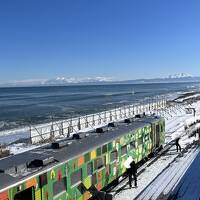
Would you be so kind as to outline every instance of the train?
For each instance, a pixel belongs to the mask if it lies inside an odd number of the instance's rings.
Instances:
[[[126,169],[124,163],[129,156],[132,156],[136,164],[147,158],[158,149],[162,148],[165,141],[165,122],[164,118],[156,116],[142,116],[135,118],[129,118],[122,121],[110,123],[107,125],[87,132],[75,133],[71,137],[50,143],[31,150],[4,158],[0,160],[0,200],[87,200],[93,198],[94,194],[90,191],[102,191],[110,184],[126,173]]]

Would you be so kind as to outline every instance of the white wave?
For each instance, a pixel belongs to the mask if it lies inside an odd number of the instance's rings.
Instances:
[[[11,129],[3,131],[0,132],[0,136],[12,135],[16,134],[20,134],[29,133],[30,128],[29,127],[25,127],[23,128],[19,128]]]
[[[126,100],[122,100],[117,103],[128,103],[130,101]]]
[[[106,96],[111,96],[118,95],[122,95],[135,94],[135,91],[133,94],[133,91],[125,91],[123,92],[108,92],[103,94]]]
[[[109,105],[113,105],[115,103],[113,102],[109,102],[102,105],[106,106]]]
[[[188,89],[192,89],[200,87],[197,85],[193,85],[185,87]]]

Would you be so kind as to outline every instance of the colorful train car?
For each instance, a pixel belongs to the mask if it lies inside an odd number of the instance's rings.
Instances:
[[[35,149],[19,154],[5,158],[0,160],[0,200],[76,200],[86,200],[93,196],[88,189],[92,186],[96,188],[100,191],[119,177],[125,173],[124,161],[131,155],[137,163],[162,146],[165,139],[165,122],[163,118],[153,116],[147,117],[148,116],[138,119],[128,119],[123,122],[119,122],[87,133],[77,134],[73,137],[68,139],[50,144],[46,146]],[[81,189],[83,184],[86,190]]]

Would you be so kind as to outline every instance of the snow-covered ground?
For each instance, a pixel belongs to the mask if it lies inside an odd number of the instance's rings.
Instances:
[[[165,119],[166,123],[166,140],[165,142],[167,143],[176,138],[184,134],[185,132],[185,126],[187,126],[196,121],[200,119],[200,102],[197,102],[192,104],[192,107],[196,109],[196,114],[195,118],[193,114],[186,114],[186,113],[183,106],[183,109],[182,109],[177,110],[176,108],[174,108],[174,112],[171,111],[172,117]],[[186,138],[182,137],[180,141],[180,143],[184,142],[183,140]]]
[[[200,94],[195,94],[187,97],[181,98],[179,98],[175,101],[177,102],[182,102],[189,99],[194,98],[200,97]]]
[[[126,186],[122,191],[114,196],[114,200],[122,200],[120,199],[127,200],[138,199],[140,200],[159,199],[160,195],[164,194],[165,195],[169,193],[171,189],[175,186],[175,184],[185,172],[188,166],[193,160],[197,154],[198,150],[192,148],[187,151],[183,156],[184,157],[179,156],[182,154],[176,152],[175,146],[173,146],[168,152],[154,163],[145,169],[145,170],[138,178],[138,187],[136,188],[129,188],[128,183]]]
[[[118,190],[121,187],[124,189],[118,193],[112,192],[114,194],[114,199],[117,200],[124,199],[122,200],[139,199],[143,200],[154,199],[167,199],[166,197],[174,190],[179,182],[198,154],[199,152],[199,147],[192,147],[187,150],[182,154],[176,152],[175,145],[170,148],[170,149],[167,153],[160,157],[156,162],[149,166],[145,168],[145,171],[140,174],[138,178],[138,188],[129,188],[128,184],[124,187],[125,186],[118,186]],[[189,125],[195,121],[200,118],[200,102],[195,102],[191,106],[196,109],[196,117],[193,116],[193,114],[186,114],[184,107],[182,109],[172,108],[170,112],[170,117],[166,121],[166,144],[173,140],[177,137],[181,137],[180,142],[179,142],[183,149],[191,145],[195,141],[199,139],[198,136],[194,137],[189,137],[185,130],[185,126]],[[200,188],[198,193],[194,198],[191,194],[189,198],[183,198],[189,200],[189,199],[194,200],[200,198]],[[199,127],[199,124],[198,124],[191,127],[192,131],[195,127]],[[191,187],[185,184],[185,187]],[[200,186],[200,178],[198,183]],[[195,197],[199,194],[198,198]],[[199,173],[199,170],[196,172]]]
[[[156,177],[145,189],[137,198],[139,200],[146,200],[153,199],[151,200],[161,199],[161,197],[167,197],[168,195],[175,186],[176,184],[181,178],[186,171],[197,155],[199,151],[199,150],[195,148],[193,149],[189,149],[189,151],[184,154],[183,157],[175,156],[170,155],[170,159],[172,159],[172,157],[175,157],[171,163],[159,173]],[[159,170],[156,170],[156,173],[161,170],[159,166]],[[170,153],[175,153],[176,156],[176,152],[175,150]]]

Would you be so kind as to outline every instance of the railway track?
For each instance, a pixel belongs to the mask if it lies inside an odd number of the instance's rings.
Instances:
[[[167,143],[163,149],[158,152],[155,153],[155,157],[152,158],[147,160],[145,163],[138,168],[138,178],[140,178],[140,175],[149,167],[159,160],[162,162],[162,156],[164,160],[166,159],[165,157],[169,155],[169,156],[172,155],[169,161],[160,173],[157,174],[157,177],[158,176],[169,167],[172,163],[176,162],[177,158],[183,156],[185,152],[188,152],[188,150],[194,148],[194,145],[188,145],[183,149],[182,153],[174,154],[175,149],[175,145],[174,144],[175,140],[173,140],[168,143]],[[119,199],[114,197],[116,197],[123,191],[129,189],[127,188],[128,184],[128,177],[126,176],[124,177],[122,177],[117,184],[118,185],[113,185],[109,188],[107,188],[106,192],[112,194],[114,199]],[[139,194],[140,196],[145,190],[145,188],[139,192],[135,197],[137,198],[135,199],[139,198]],[[189,131],[186,132],[182,134],[182,137],[186,135]],[[194,126],[191,126],[190,128],[191,132],[194,128]],[[176,132],[177,130],[173,131]],[[172,152],[174,153],[171,153]]]
[[[148,160],[142,165],[138,168],[138,171],[137,175],[140,176],[145,170],[145,169],[154,163],[163,155],[174,145],[171,141],[170,143],[166,145],[163,149],[155,154],[155,157],[152,158]],[[118,184],[113,186],[113,184],[110,188],[109,187],[106,191],[114,196],[122,191],[128,184],[128,177],[126,176],[124,177],[122,177],[121,180],[119,180]]]
[[[181,158],[178,156],[167,166],[166,167],[150,184],[140,193],[135,197],[135,199],[140,200],[147,200],[151,199],[152,200],[161,199],[163,200],[168,199],[171,190],[175,187],[177,183],[185,173],[188,168],[195,158],[199,151],[197,146],[193,144],[193,145],[188,148],[188,150],[187,154],[183,155],[181,155],[185,158]]]

